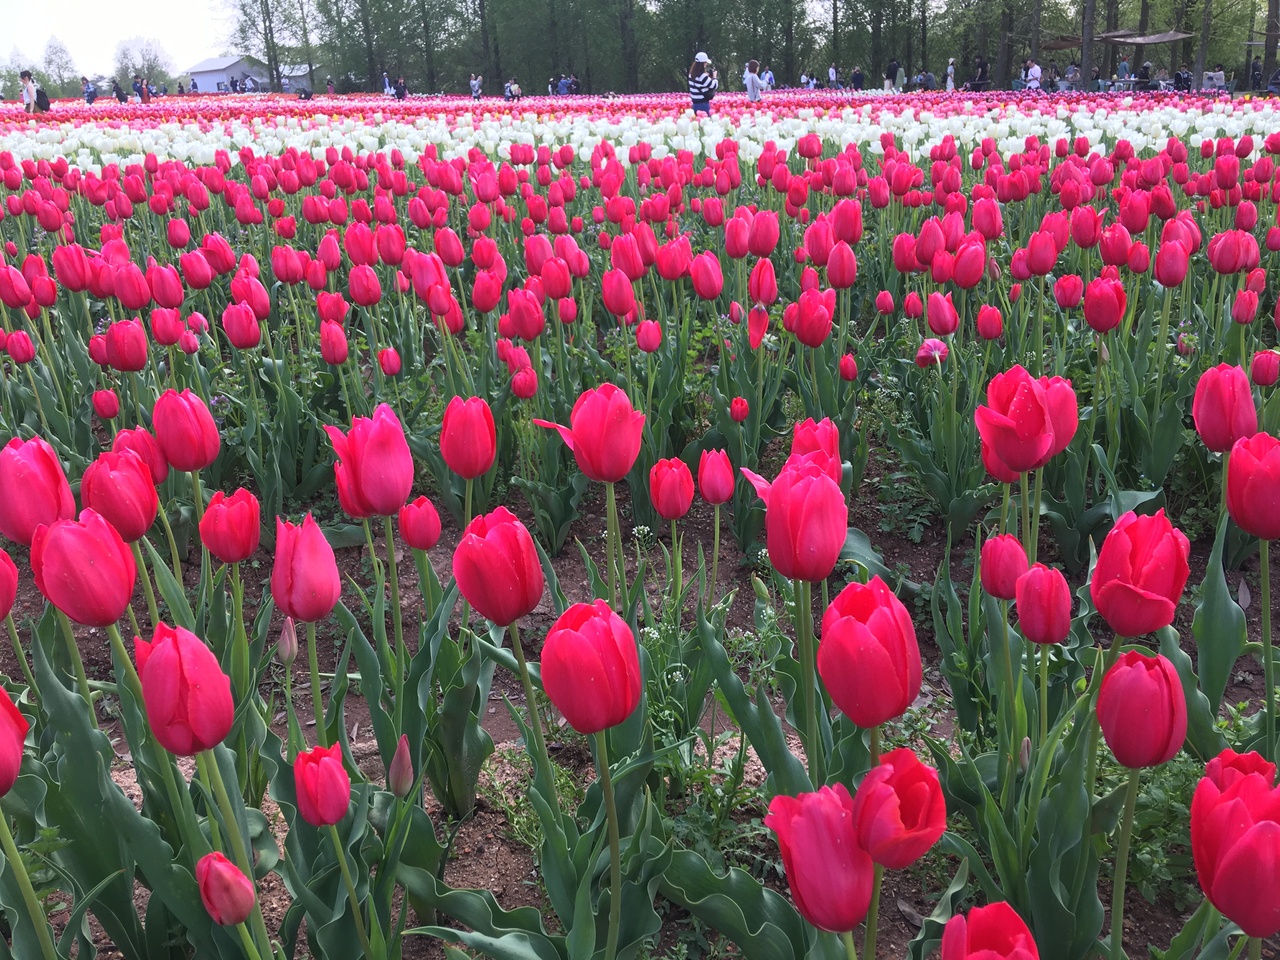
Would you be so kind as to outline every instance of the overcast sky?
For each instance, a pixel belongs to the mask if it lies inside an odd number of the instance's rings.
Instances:
[[[28,63],[38,66],[49,38],[55,35],[67,46],[79,71],[94,74],[110,71],[118,42],[136,36],[155,38],[168,53],[176,71],[184,71],[204,58],[227,52],[232,16],[224,0],[59,0],[0,0],[0,60],[7,59],[16,46]]]

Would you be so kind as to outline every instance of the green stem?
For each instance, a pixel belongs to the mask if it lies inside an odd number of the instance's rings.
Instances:
[[[1262,954],[1263,938],[1248,938],[1248,954],[1249,960],[1261,960]]]
[[[527,663],[525,659],[519,635],[518,625],[514,622],[507,627],[511,636],[512,646],[526,700],[526,705],[535,746],[540,761],[550,770],[550,761],[542,728],[541,717],[537,709],[535,693]]]
[[[595,733],[600,782],[606,809],[610,850],[610,907],[607,945],[604,960],[616,960],[621,914],[621,866],[620,831],[614,791],[610,774],[606,731],[602,730]]]
[[[718,571],[720,531],[720,512],[721,506],[718,502],[714,507],[712,571],[708,594],[709,605],[714,605],[715,597],[718,580]]]
[[[606,543],[606,555],[607,579],[610,597],[610,604],[616,610],[618,604],[617,595],[614,542],[617,535],[617,510],[615,489],[613,483],[606,483],[607,520]]]
[[[33,674],[21,645],[20,639],[11,612],[5,616],[5,622],[15,656],[22,670],[25,679],[33,697],[36,695],[37,688]]]
[[[329,747],[324,718],[324,711],[320,688],[320,682],[316,644],[316,627],[314,623],[308,621],[307,628],[308,662],[309,668],[312,705],[317,729],[317,742],[320,746]]]
[[[201,559],[200,578],[201,586],[205,594],[206,602],[210,602],[213,590],[212,579],[212,572],[208,549],[201,540]],[[199,525],[202,521],[204,513],[204,500],[199,471],[190,471],[191,476],[197,524],[197,536]]]
[[[245,950],[249,960],[261,960],[261,956],[253,942],[251,935],[247,927],[244,923],[236,924],[236,926],[242,945]]]
[[[1090,726],[1087,750],[1087,768],[1085,784],[1091,808],[1093,803],[1093,793],[1096,780],[1098,748],[1098,740],[1100,732],[1100,726],[1096,716],[1095,706],[1102,679],[1117,659],[1124,639],[1117,633],[1105,655],[1102,667],[1091,676],[1090,683],[1089,701],[1086,708],[1086,712]]]
[[[1033,501],[1034,509],[1031,514],[1031,533],[1028,557],[1030,564],[1035,564],[1037,560],[1040,521],[1044,471],[1041,469],[1036,471]]]
[[[681,616],[681,599],[683,584],[682,559],[678,539],[676,522],[673,518],[671,525],[672,556],[674,569],[674,575],[671,587],[671,596],[673,613],[676,628],[678,633]]]
[[[1265,740],[1266,757],[1274,763],[1276,755],[1276,709],[1274,659],[1271,626],[1271,607],[1269,565],[1269,541],[1263,539],[1260,543],[1260,574],[1262,582],[1262,624],[1265,694],[1266,723]]]
[[[222,817],[232,858],[238,868],[252,881],[254,877],[252,852],[241,833],[235,809],[232,804],[214,752],[210,750],[197,755],[198,767],[213,794]],[[270,938],[266,929],[259,904],[255,902],[251,919],[262,948],[270,954]]]
[[[870,728],[869,733],[869,745],[870,763],[872,767],[878,766],[881,761],[881,726],[877,725]]]
[[[842,934],[842,939],[844,944],[847,960],[858,960],[857,953],[852,931],[847,931]]]
[[[464,527],[469,525],[472,519],[473,499],[473,479],[467,478],[465,482],[464,505]]]
[[[175,578],[180,585],[183,584],[181,562],[175,536],[165,510],[162,505],[158,513],[161,522],[165,533],[171,557],[172,570]]]
[[[116,625],[111,623],[106,629],[114,652],[117,658],[124,664],[125,682],[139,707],[144,705],[142,688],[137,670],[124,645],[122,637]]]
[[[250,696],[250,676],[248,640],[243,621],[243,587],[239,562],[231,564],[231,577],[233,601],[233,614],[235,621],[233,628],[231,665],[233,682],[237,696],[242,700]]]
[[[1047,743],[1049,726],[1048,719],[1049,654],[1049,644],[1040,644],[1040,688],[1039,692],[1040,706],[1040,743],[1042,747]]]
[[[150,619],[153,629],[158,625],[159,621],[158,607],[147,566],[139,543],[135,541],[131,545],[135,561],[142,582]]]
[[[1027,474],[1023,472],[1020,476],[1021,508],[1021,537],[1024,549],[1030,559],[1031,554],[1030,537],[1029,502],[1029,490]]]
[[[37,897],[18,848],[10,829],[7,816],[0,814],[0,843],[17,882],[27,911],[36,933],[44,960],[59,960],[51,936],[47,917]]]
[[[869,909],[866,919],[866,930],[864,942],[864,956],[869,960],[875,960],[877,954],[878,920],[884,869],[881,865],[875,864],[874,869],[873,890]]]
[[[1111,913],[1110,960],[1122,960],[1123,954],[1125,895],[1130,843],[1141,774],[1141,769],[1131,769],[1126,791],[1125,804],[1117,848]]]
[[[804,739],[810,777],[815,786],[821,786],[825,781],[822,758],[821,744],[818,737],[818,723],[815,690],[815,658],[811,603],[811,584],[802,580],[794,580],[796,632],[803,690],[804,724],[805,734]]]
[[[61,626],[68,655],[72,663],[74,674],[80,694],[85,700],[90,712],[90,721],[94,729],[98,729],[98,725],[92,697],[83,663],[69,618],[59,609],[55,607],[55,614]]]
[[[366,930],[360,903],[342,842],[335,825],[329,825],[328,831],[339,863],[341,873],[353,914],[353,918],[362,947],[364,957],[372,959],[375,955],[370,944]]]
[[[386,542],[388,573],[391,585],[397,664],[397,685],[402,684],[406,675],[408,657],[404,639],[397,563],[395,553],[395,541],[391,519],[387,516],[384,520],[384,530]],[[397,688],[397,705],[401,698]]]

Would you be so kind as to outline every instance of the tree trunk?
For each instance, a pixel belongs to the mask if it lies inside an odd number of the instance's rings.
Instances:
[[[1150,5],[1150,0],[1141,0],[1137,31],[1140,36],[1145,36],[1149,27]],[[1135,71],[1145,62],[1145,45],[1135,45],[1133,64]]]
[[[882,79],[887,59],[883,54],[883,4],[877,0],[871,19],[871,62],[866,73],[868,79],[867,86],[877,88],[884,86],[882,82],[872,84],[872,80],[878,73]]]
[[[995,76],[994,89],[1007,89],[1010,77],[1011,55],[1011,36],[1013,28],[1013,13],[1011,0],[1004,0],[1001,12],[1000,42],[998,48]]]
[[[1083,90],[1092,90],[1092,79],[1094,48],[1094,37],[1096,25],[1096,0],[1084,0],[1082,16],[1082,36],[1080,70]]]
[[[1030,57],[1038,62],[1040,58],[1041,30],[1043,7],[1043,0],[1033,0],[1030,34]]]
[[[1206,64],[1207,47],[1212,23],[1212,0],[1204,0],[1203,4],[1201,28],[1194,69],[1193,85],[1195,89],[1202,89],[1203,81]]]
[[[634,93],[638,91],[638,54],[634,24],[636,9],[635,0],[618,0],[618,26],[623,60],[625,93]]]
[[[1277,48],[1280,43],[1280,0],[1268,0],[1263,65],[1263,79],[1264,89],[1277,65]]]
[[[302,36],[304,53],[308,70],[308,89],[314,91],[315,87],[314,66],[314,52],[311,41],[310,30],[308,25],[309,17],[305,0],[299,0],[299,20]]]
[[[1116,63],[1115,55],[1116,47],[1112,44],[1106,44],[1103,60],[1102,76],[1108,80],[1114,75]],[[1118,0],[1107,0],[1106,17],[1106,31],[1110,33],[1117,30],[1119,13]]]
[[[481,47],[481,69],[491,82],[501,82],[493,68],[490,34],[490,27],[487,14],[486,0],[477,0],[476,9]]]
[[[549,78],[557,76],[564,66],[560,63],[559,37],[556,0],[548,0],[548,23],[547,35],[549,39],[549,47],[550,69],[548,73]]]
[[[840,52],[839,41],[839,20],[838,11],[840,0],[831,0],[832,17],[831,18],[831,58],[832,62],[837,64],[837,69],[839,69]]]
[[[419,0],[418,6],[422,25],[424,48],[424,63],[426,79],[427,93],[436,93],[436,72],[434,55],[436,42],[432,30],[432,20],[428,10],[426,0]]]
[[[359,8],[366,59],[367,79],[370,89],[377,89],[376,76],[377,72],[376,67],[373,43],[372,27],[369,6],[369,0],[360,0]]]
[[[795,57],[795,0],[783,0],[782,7],[784,19],[783,30],[784,49],[783,64],[783,69],[787,84],[793,84],[797,76]]]
[[[926,3],[922,0],[920,8],[920,18],[919,22],[920,32],[920,50],[922,69],[927,69],[928,58],[927,51],[927,26]],[[945,86],[945,79],[941,85]]]
[[[268,82],[271,90],[278,90],[280,86],[280,69],[278,49],[274,32],[274,24],[272,11],[268,0],[259,0],[259,7],[264,50],[269,74]]]

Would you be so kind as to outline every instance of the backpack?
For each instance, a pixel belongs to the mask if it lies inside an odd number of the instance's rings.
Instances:
[[[37,88],[36,92],[35,101],[36,108],[42,112],[50,111],[50,102],[46,91],[42,88]]]

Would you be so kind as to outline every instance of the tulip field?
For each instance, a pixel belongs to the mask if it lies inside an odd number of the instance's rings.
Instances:
[[[694,120],[685,97],[458,99],[186,97],[135,105],[61,103],[37,118],[0,106],[0,676],[0,957],[28,958],[354,958],[909,960],[1230,960],[1280,956],[1280,803],[1269,543],[1280,537],[1280,108],[1265,100],[1093,95],[843,95],[717,96],[711,117]]]

